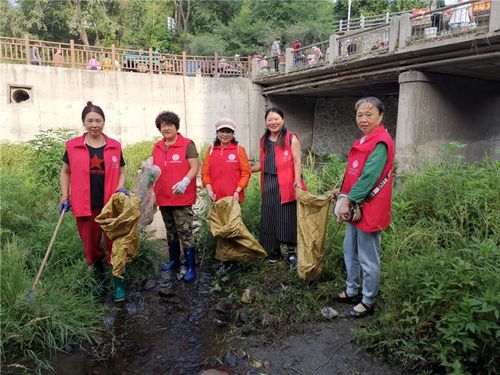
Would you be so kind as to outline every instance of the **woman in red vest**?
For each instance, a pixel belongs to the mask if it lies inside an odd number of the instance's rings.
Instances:
[[[384,105],[380,100],[374,97],[366,97],[358,100],[355,105],[357,125],[363,133],[362,137],[353,144],[349,153],[346,171],[340,192],[344,198],[338,200],[336,210],[337,219],[348,222],[343,246],[347,277],[345,290],[336,296],[337,301],[356,305],[347,312],[347,317],[358,318],[374,312],[374,302],[379,289],[380,273],[380,247],[381,231],[389,226],[391,205],[394,152],[394,145],[393,140],[381,122],[383,117]],[[352,209],[354,205],[360,205],[362,212],[361,220],[351,223]],[[363,270],[362,292],[360,295],[360,274]]]
[[[223,118],[216,122],[216,138],[212,147],[208,148],[202,169],[202,182],[207,190],[210,200],[214,202],[225,197],[231,196],[240,202],[244,201],[244,190],[248,185],[250,177],[250,168],[247,154],[243,146],[239,145],[234,136],[236,125],[233,120]]]
[[[181,242],[187,264],[187,271],[183,278],[187,282],[193,281],[196,276],[195,266],[196,262],[195,251],[195,243],[192,235],[193,229],[193,214],[192,206],[196,200],[196,177],[199,165],[197,152],[195,144],[190,139],[183,137],[179,131],[180,118],[173,112],[166,111],[160,113],[156,118],[155,123],[163,138],[154,145],[153,153],[153,163],[161,168],[161,174],[154,187],[154,191],[156,198],[156,203],[160,208],[166,229],[170,261],[162,266],[162,271],[175,270],[180,266],[180,248]]]
[[[251,173],[247,154],[243,146],[239,145],[234,136],[236,128],[236,123],[230,119],[223,118],[216,122],[215,126],[216,130],[216,138],[212,146],[207,151],[202,168],[202,182],[206,189],[210,200],[214,202],[225,197],[231,197],[241,203],[244,199],[244,190],[248,185]],[[224,262],[221,268],[220,272],[226,272],[233,266],[233,262]]]
[[[107,255],[100,243],[103,233],[101,228],[95,221],[95,217],[99,215],[103,207],[108,201],[113,193],[118,192],[129,194],[124,187],[126,180],[125,162],[123,157],[120,143],[104,134],[105,117],[104,113],[100,107],[88,102],[82,112],[81,118],[86,131],[83,135],[69,140],[66,144],[66,149],[63,159],[63,165],[60,172],[60,185],[62,195],[58,212],[67,211],[71,208],[76,220],[78,231],[83,244],[87,263],[91,265],[101,282],[104,278],[105,258],[108,265],[111,264],[112,241],[104,234],[105,243],[108,250]],[[114,277],[113,280],[115,301],[123,301],[125,297],[125,290],[122,278]]]
[[[287,259],[291,267],[296,267],[297,259],[295,250],[297,239],[297,215],[295,189],[299,188],[306,190],[302,175],[300,143],[298,137],[293,133],[287,130],[284,125],[284,114],[281,109],[273,107],[268,109],[265,114],[266,130],[260,142],[260,163],[252,167],[252,172],[261,171],[261,180],[262,198],[260,228],[259,241],[269,254],[268,262],[275,263],[282,257],[280,247],[284,243],[288,248]]]

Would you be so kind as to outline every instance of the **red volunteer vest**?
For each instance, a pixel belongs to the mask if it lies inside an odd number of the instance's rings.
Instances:
[[[196,181],[194,178],[187,188],[184,194],[173,194],[172,189],[173,185],[182,180],[187,174],[190,168],[189,164],[186,157],[187,148],[191,140],[184,137],[178,132],[176,142],[166,150],[165,147],[165,140],[163,139],[155,143],[153,151],[153,163],[161,169],[161,174],[154,187],[154,191],[156,198],[156,204],[159,206],[189,206],[194,204],[196,199]]]
[[[295,179],[294,164],[291,147],[291,138],[294,134],[298,139],[297,135],[287,130],[285,137],[285,143],[284,147],[279,146],[277,142],[274,145],[275,149],[275,159],[277,170],[279,189],[282,204],[291,202],[296,200],[295,190],[293,186]],[[266,154],[264,150],[264,138],[262,137],[260,141],[260,155],[261,177],[261,187],[264,183],[264,162]],[[301,177],[302,190],[307,191],[305,184]]]
[[[368,158],[378,143],[383,142],[387,147],[387,160],[384,168],[380,176],[375,185],[376,187],[386,177],[389,171],[391,171],[390,178],[372,200],[362,203],[362,219],[353,225],[366,232],[373,232],[382,230],[389,226],[391,217],[392,189],[393,174],[392,170],[394,158],[394,144],[393,140],[382,124],[366,137],[365,141],[361,143],[361,139],[354,142],[349,153],[346,172],[341,190],[342,193],[348,194],[360,176],[365,163]]]
[[[90,161],[89,152],[84,140],[86,133],[81,136],[71,139],[66,144],[66,149],[68,154],[71,174],[70,183],[70,191],[73,216],[78,217],[91,216],[90,177]],[[103,134],[106,142],[104,150],[105,179],[104,200],[105,205],[118,186],[120,172],[121,150],[121,146],[119,142]]]
[[[210,147],[208,151],[209,159],[210,175],[212,183],[212,189],[216,196],[217,200],[233,195],[236,190],[238,183],[241,178],[239,151],[238,147],[242,147],[235,144],[231,144],[222,148],[220,146]],[[242,190],[239,194],[239,202],[244,201],[244,191]]]

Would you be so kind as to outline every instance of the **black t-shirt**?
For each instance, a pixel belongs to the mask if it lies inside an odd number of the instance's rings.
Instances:
[[[104,155],[104,146],[98,148],[94,148],[88,145],[86,145],[89,151],[90,163],[90,182],[91,204],[92,207],[99,208],[103,207],[104,203],[104,190],[105,178]],[[69,165],[69,157],[66,150],[62,160]],[[120,166],[124,166],[125,162],[122,153],[121,156]]]

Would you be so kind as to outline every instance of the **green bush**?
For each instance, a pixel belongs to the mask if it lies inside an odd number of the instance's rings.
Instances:
[[[146,161],[152,154],[153,148],[155,141],[143,141],[124,147],[123,150],[123,154],[126,164],[125,168],[127,172],[127,181],[126,185],[128,189],[132,189],[135,184],[135,180],[142,163]]]
[[[96,298],[96,292],[99,286],[97,281],[88,269],[74,219],[70,213],[66,214],[39,284],[30,303],[26,304],[27,295],[44,256],[58,219],[59,187],[58,175],[61,167],[65,140],[70,136],[64,129],[42,132],[32,143],[22,145],[0,144],[0,187],[2,203],[1,210],[1,262],[0,266],[1,282],[0,293],[1,361],[5,369],[14,364],[19,364],[31,369],[50,368],[49,354],[62,349],[67,343],[87,340],[91,331],[101,328],[103,307]],[[162,259],[158,246],[140,237],[140,254],[127,268],[127,281],[141,283],[157,275]],[[152,152],[152,143],[144,142],[126,149],[127,164],[137,169]]]
[[[30,143],[34,152],[31,153],[32,167],[37,174],[38,182],[41,183],[58,183],[59,174],[62,164],[62,159],[64,154],[66,141],[75,136],[75,133],[69,129],[60,128],[43,131],[40,131]]]
[[[394,360],[415,368],[423,366],[425,370],[476,374],[480,373],[491,374],[499,367],[499,343],[500,327],[498,323],[500,315],[499,236],[500,215],[498,210],[500,175],[500,162],[485,162],[468,165],[454,162],[430,167],[421,173],[403,176],[401,188],[395,195],[393,205],[393,225],[383,236],[382,268],[383,272],[380,303],[381,310],[377,324],[360,332],[360,341],[368,347]]]

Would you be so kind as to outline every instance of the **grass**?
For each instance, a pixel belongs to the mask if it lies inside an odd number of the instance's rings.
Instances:
[[[500,306],[499,245],[500,162],[488,161],[466,165],[457,158],[449,158],[446,162],[398,177],[398,185],[394,194],[392,226],[384,232],[382,242],[382,279],[375,323],[358,331],[357,339],[363,346],[408,369],[425,373],[492,374],[499,368]],[[87,268],[73,218],[69,214],[65,219],[34,298],[28,306],[25,301],[57,221],[58,173],[67,132],[44,132],[29,145],[0,144],[1,231],[0,298],[0,356],[3,369],[22,368],[37,371],[50,367],[49,354],[62,349],[66,344],[87,341],[92,331],[100,327],[103,307],[95,298],[97,282]],[[212,284],[213,290],[238,300],[245,288],[253,289],[255,301],[251,306],[251,315],[257,331],[281,337],[296,323],[321,320],[320,309],[330,304],[333,293],[343,288],[345,276],[342,253],[343,229],[333,238],[337,226],[331,218],[328,227],[324,270],[318,282],[305,283],[281,264],[271,266],[263,261],[240,265],[237,271],[215,279]],[[319,194],[339,185],[346,163],[335,154],[322,162],[309,155],[304,160],[304,176],[311,192]],[[164,251],[161,245],[140,237],[141,254],[127,268],[128,282],[141,283],[157,275]],[[251,232],[258,238],[260,214],[260,192],[258,175],[253,175],[242,208],[244,221]],[[129,173],[128,187],[132,189],[136,170],[151,153],[152,142],[143,142],[123,149]],[[204,220],[197,236],[197,244],[207,261],[213,258],[215,243]],[[263,327],[261,320],[264,315],[272,316],[269,327]]]
[[[26,298],[45,253],[58,219],[59,185],[58,176],[64,151],[64,143],[72,134],[63,129],[40,133],[31,143],[22,145],[0,144],[1,237],[0,290],[0,355],[3,371],[15,371],[40,372],[51,367],[49,358],[52,353],[62,350],[68,343],[82,343],[88,340],[92,332],[101,328],[104,306],[96,299],[98,283],[86,265],[82,246],[77,232],[74,218],[69,213],[64,219],[42,277],[30,303],[26,305]],[[127,282],[142,283],[157,276],[163,256],[159,244],[151,242],[141,235],[139,256],[127,267]],[[151,152],[152,142],[144,142],[124,149],[128,167],[135,171]],[[129,186],[133,187],[134,173],[129,180]]]
[[[382,279],[375,323],[358,330],[356,337],[361,345],[389,361],[414,372],[468,374],[495,374],[500,365],[500,275],[500,213],[497,207],[500,203],[500,162],[488,161],[472,164],[461,163],[460,158],[446,156],[447,161],[433,166],[428,165],[420,171],[399,176],[399,183],[394,193],[392,226],[384,232],[382,242]],[[238,301],[244,289],[251,288],[255,294],[255,303],[251,304],[252,321],[258,333],[279,338],[298,328],[295,323],[323,320],[319,313],[322,307],[330,305],[333,293],[343,288],[345,276],[342,252],[343,227],[330,246],[336,225],[331,218],[327,233],[325,267],[320,279],[312,284],[303,282],[283,264],[270,266],[263,261],[241,265],[237,271],[214,280],[213,286],[215,290]],[[318,168],[318,162],[307,155],[304,169],[307,185],[313,193],[321,193],[338,184],[345,166],[340,158],[332,156]],[[258,234],[260,196],[257,179],[254,175],[243,206],[244,221],[254,234]],[[272,316],[271,325],[264,327],[261,322],[264,315]]]

